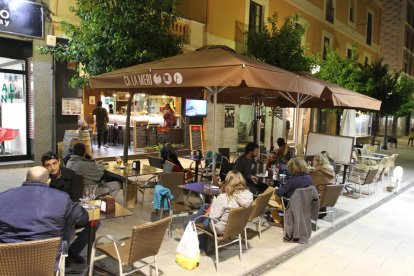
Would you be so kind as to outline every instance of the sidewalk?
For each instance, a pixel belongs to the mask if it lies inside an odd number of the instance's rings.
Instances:
[[[243,261],[239,261],[237,245],[220,250],[220,258],[219,273],[215,272],[214,255],[201,257],[200,266],[193,271],[188,271],[175,264],[175,250],[178,244],[178,237],[174,233],[172,238],[165,237],[158,258],[160,274],[169,275],[179,274],[184,275],[241,275],[245,274],[258,275],[270,270],[273,265],[280,263],[279,259],[285,259],[304,250],[305,246],[289,243],[282,243],[282,228],[270,227],[262,231],[262,237],[259,241],[258,235],[253,230],[249,231],[249,250],[243,250]],[[353,224],[353,216],[370,207],[391,195],[384,187],[388,185],[386,178],[378,187],[376,195],[369,198],[355,199],[341,196],[336,206],[336,218],[335,223],[338,227],[341,223],[351,224],[353,231],[364,231],[359,224]],[[137,207],[132,209],[134,216],[112,220],[103,221],[97,235],[111,234],[119,238],[130,236],[132,226],[147,223],[150,219],[153,209],[151,204],[152,198],[148,193],[143,207],[138,203]],[[407,139],[400,139],[398,149],[392,148],[384,152],[389,154],[399,153],[396,164],[404,167],[404,175],[401,187],[414,184],[414,148],[407,148]],[[0,191],[20,185],[27,170],[25,167],[21,169],[12,169],[0,170]],[[322,220],[317,222],[320,229],[312,234],[311,243],[317,241],[326,235],[333,233],[337,227],[332,231],[329,221]],[[116,273],[117,264],[109,262],[103,263]],[[182,220],[174,220],[173,229],[182,226]],[[320,264],[330,262],[329,258],[325,261],[321,259]],[[150,274],[147,268],[142,273]],[[357,239],[356,244],[364,242]],[[317,255],[314,260],[319,263]],[[329,239],[325,239],[317,244],[324,242]],[[256,229],[251,224],[250,229]],[[322,275],[317,272],[312,275]],[[183,166],[187,165],[183,159]],[[371,229],[374,234],[375,229]]]

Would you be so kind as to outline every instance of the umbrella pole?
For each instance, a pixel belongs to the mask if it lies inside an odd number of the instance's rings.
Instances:
[[[297,103],[295,110],[295,121],[294,138],[294,143],[297,144],[298,144],[298,140],[299,124],[299,106]]]
[[[128,160],[128,152],[130,140],[130,129],[131,105],[133,97],[135,93],[133,92],[131,92],[131,94],[128,100],[127,104],[127,108],[126,125],[126,129],[124,139],[124,143],[123,160],[124,164],[127,164]]]
[[[270,147],[269,147],[271,152],[273,151],[274,147],[274,138],[273,134],[274,130],[274,117],[275,107],[271,107],[271,115],[272,113],[271,120],[271,126],[270,143]]]
[[[226,88],[227,87],[206,87],[206,88],[209,92],[209,96],[212,95],[213,95],[213,134],[214,132],[213,139],[213,148],[212,153],[213,151],[212,158],[213,158],[212,163],[212,184],[214,179],[216,166],[216,112],[217,98],[217,94]]]

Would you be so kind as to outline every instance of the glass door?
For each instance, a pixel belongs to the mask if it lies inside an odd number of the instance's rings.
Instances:
[[[26,64],[25,60],[21,60],[5,58],[0,57],[0,160],[16,160],[15,157],[22,156],[27,156],[28,151],[27,126],[26,79]]]

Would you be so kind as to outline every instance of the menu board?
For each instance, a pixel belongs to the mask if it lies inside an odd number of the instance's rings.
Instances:
[[[142,148],[147,146],[147,137],[148,139],[147,133],[148,121],[134,121],[133,125],[134,127],[133,135],[134,143],[134,151],[136,151],[138,147],[141,147]]]
[[[62,98],[62,115],[81,115],[82,103],[82,99],[74,98]]]
[[[190,145],[191,151],[196,150],[204,150],[203,138],[202,131],[202,125],[189,125],[190,129]]]

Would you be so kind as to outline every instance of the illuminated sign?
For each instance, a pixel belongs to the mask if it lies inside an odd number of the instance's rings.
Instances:
[[[43,9],[40,4],[26,1],[6,0],[0,0],[0,32],[8,33],[39,38],[43,38],[44,22]]]

